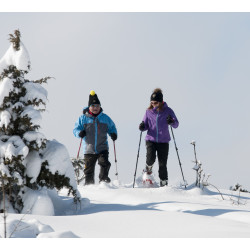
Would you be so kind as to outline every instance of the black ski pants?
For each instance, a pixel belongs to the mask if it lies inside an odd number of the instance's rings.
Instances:
[[[159,170],[158,172],[159,174],[159,178],[162,180],[168,180],[167,162],[169,150],[169,143],[158,143],[150,141],[146,141],[146,151],[147,149],[146,158],[146,164],[150,166],[152,166],[154,163],[156,159],[156,152],[157,154],[159,166]]]
[[[100,166],[99,181],[104,180],[108,177],[109,171],[111,164],[108,159],[109,153],[108,151],[103,151],[102,153],[98,154],[84,154],[84,159],[85,165],[84,169],[85,179],[85,185],[92,184],[94,184],[95,166],[98,159],[98,163]]]

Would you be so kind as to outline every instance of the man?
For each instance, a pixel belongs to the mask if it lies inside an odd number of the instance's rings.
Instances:
[[[103,113],[103,109],[101,108],[101,104],[96,93],[92,90],[90,93],[89,98],[88,107],[83,110],[83,115],[81,115],[76,123],[73,131],[74,135],[78,138],[83,138],[83,142],[84,158],[85,166],[84,170],[85,178],[85,185],[94,184],[95,165],[98,159],[98,164],[100,165],[99,182],[103,181],[107,183],[111,181],[108,175],[111,164],[108,159],[109,154],[109,150],[107,136],[108,133],[114,142],[117,138],[117,132],[116,127],[114,123],[109,116]]]

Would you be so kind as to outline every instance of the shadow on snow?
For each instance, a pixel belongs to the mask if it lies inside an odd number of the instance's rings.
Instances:
[[[188,213],[198,215],[208,216],[212,217],[221,215],[226,213],[235,212],[247,212],[249,213],[250,211],[248,210],[242,210],[226,209],[204,209],[200,210],[193,211],[189,210],[183,211],[181,212]]]
[[[91,204],[87,209],[86,207],[83,211],[79,211],[78,214],[79,215],[84,215],[97,213],[107,211],[107,212],[124,211],[163,211],[163,210],[156,208],[159,204],[165,204],[174,203],[176,202],[168,201],[167,202],[163,202],[147,203],[134,205],[118,204],[104,204],[106,203],[98,204]]]

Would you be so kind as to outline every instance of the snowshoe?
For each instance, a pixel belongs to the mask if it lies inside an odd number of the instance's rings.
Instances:
[[[142,182],[144,187],[153,187],[155,186],[155,182],[154,177],[152,173],[152,171],[150,175],[148,172],[144,171],[142,177]]]

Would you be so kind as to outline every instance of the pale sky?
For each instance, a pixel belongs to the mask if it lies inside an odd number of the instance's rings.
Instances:
[[[8,35],[16,29],[21,30],[22,40],[30,54],[32,70],[29,75],[29,79],[39,79],[45,76],[51,76],[55,78],[50,80],[46,86],[49,101],[43,117],[42,131],[48,139],[55,139],[67,146],[70,156],[76,156],[80,140],[74,137],[72,132],[75,122],[81,114],[83,107],[87,106],[90,89],[94,90],[100,99],[104,112],[112,118],[118,128],[118,138],[116,144],[119,179],[127,184],[133,181],[140,134],[138,127],[149,104],[150,96],[155,86],[163,89],[164,99],[174,111],[180,122],[179,128],[174,131],[185,178],[190,185],[195,181],[194,162],[193,146],[189,143],[194,139],[197,143],[197,157],[203,164],[204,173],[211,174],[210,182],[220,188],[228,188],[238,182],[250,191],[250,167],[248,158],[250,154],[250,118],[248,109],[250,106],[249,91],[250,72],[249,68],[250,54],[250,13],[120,13],[0,13],[0,56],[2,57],[9,46]],[[174,146],[172,140],[170,147],[168,166],[170,184],[180,183],[182,178]],[[145,164],[146,153],[144,139],[146,134],[144,131],[141,145],[137,176],[141,174]],[[110,178],[115,179],[115,168],[113,143],[109,138],[111,167]],[[156,161],[154,171],[158,181],[158,162]],[[96,166],[96,177],[99,172],[99,166]]]

